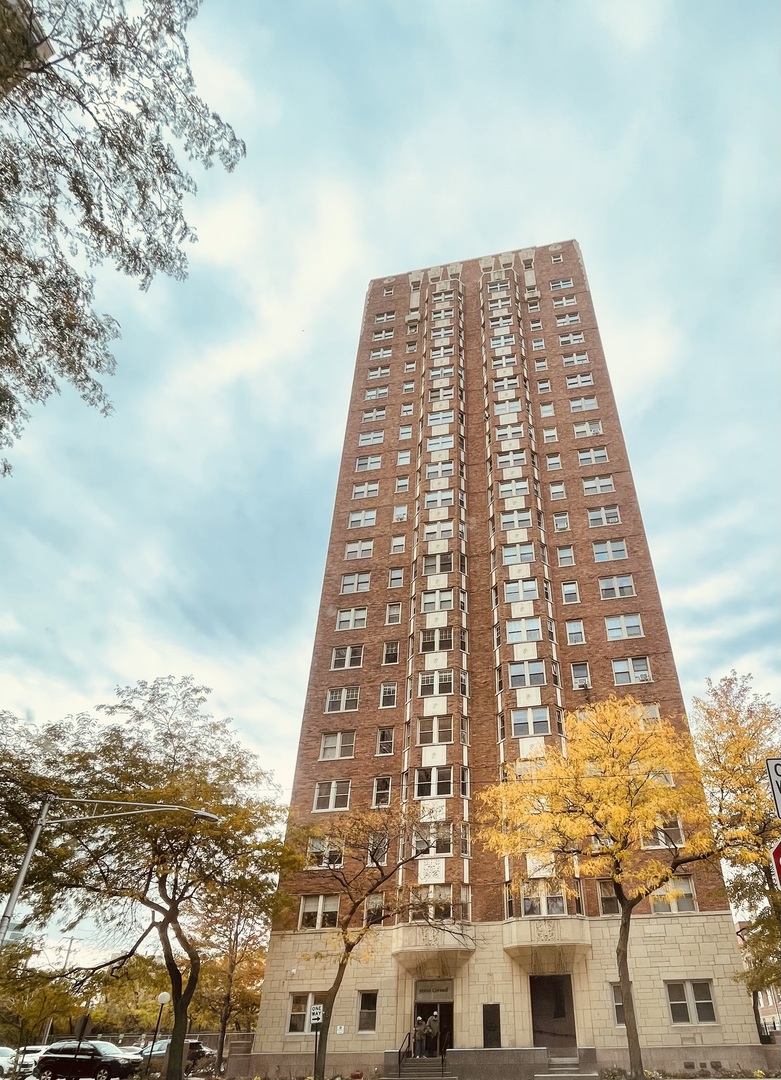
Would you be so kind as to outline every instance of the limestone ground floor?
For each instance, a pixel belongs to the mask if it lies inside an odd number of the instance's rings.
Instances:
[[[413,1030],[418,1015],[425,1021],[436,1012],[438,1034],[417,1049],[431,1056],[448,1047],[448,1070],[465,1079],[491,1075],[490,1062],[516,1050],[512,1076],[533,1076],[548,1054],[586,1053],[597,1068],[628,1065],[615,953],[618,919],[561,917],[438,926],[411,924],[373,929],[352,956],[336,1002],[330,1030],[328,1075],[347,1075],[360,1068],[366,1076],[382,1076]],[[661,1068],[683,1077],[704,1070],[767,1069],[769,1048],[760,1045],[749,996],[735,978],[741,964],[732,919],[728,912],[635,916],[630,941],[630,971],[646,1068]],[[249,1060],[234,1062],[231,1073],[273,1078],[311,1075],[315,1041],[312,1007],[320,1003],[333,978],[340,944],[330,930],[272,933],[257,1031]]]

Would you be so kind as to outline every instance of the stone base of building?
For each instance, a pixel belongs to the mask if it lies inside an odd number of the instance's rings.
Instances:
[[[642,1049],[645,1070],[661,1070],[670,1076],[693,1080],[702,1076],[728,1076],[761,1070],[768,1076],[779,1075],[779,1058],[777,1045],[730,1045],[701,1043],[683,1047],[647,1046]],[[548,1072],[548,1051],[544,1047],[456,1049],[447,1052],[446,1073],[461,1080],[530,1080]],[[313,1075],[313,1054],[235,1054],[229,1060],[227,1077],[239,1080],[298,1080]],[[398,1068],[397,1051],[387,1051],[383,1054],[357,1051],[353,1053],[336,1053],[327,1055],[326,1077],[348,1080],[353,1072],[362,1072],[365,1080],[396,1076]],[[580,1074],[591,1074],[610,1069],[629,1070],[628,1052],[616,1049],[579,1048]]]

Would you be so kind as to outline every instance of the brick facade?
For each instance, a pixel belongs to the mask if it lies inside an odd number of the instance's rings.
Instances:
[[[610,1014],[611,920],[601,915],[595,881],[583,880],[581,902],[565,899],[566,911],[541,909],[538,921],[559,951],[517,940],[534,920],[509,918],[503,861],[470,841],[474,794],[544,739],[556,739],[565,712],[623,690],[685,727],[684,707],[641,516],[579,246],[572,241],[371,281],[365,305],[292,796],[294,822],[326,828],[329,816],[384,800],[427,806],[431,820],[452,829],[452,849],[441,857],[422,858],[404,869],[403,888],[429,884],[454,917],[476,927],[477,955],[459,957],[422,948],[418,965],[399,935],[419,928],[383,928],[368,955],[342,990],[343,1043],[378,1054],[398,1044],[412,1023],[418,985],[440,977],[451,981],[454,1046],[481,1047],[480,1002],[502,1003],[502,1046],[531,1045],[530,972],[571,976],[576,1040],[581,1044],[619,1048],[624,1037]],[[676,962],[692,947],[699,957],[680,978],[707,980],[718,1000],[715,1025],[672,1023],[662,983],[637,976],[654,1022],[643,1034],[649,1045],[684,1046],[691,1031],[720,1045],[756,1042],[748,1001],[727,986],[739,960],[720,875],[710,867],[693,870],[694,912],[648,917],[663,932],[652,948]],[[305,996],[328,987],[327,964],[307,957],[327,950],[327,930],[304,925],[300,899],[274,931],[255,1055],[304,1053],[290,1017]],[[354,1007],[361,988],[378,992],[376,1029],[355,1034]],[[285,883],[293,895],[316,897],[323,888],[316,869]],[[600,1005],[585,1005],[598,978]],[[485,963],[490,988],[477,980],[476,969]]]

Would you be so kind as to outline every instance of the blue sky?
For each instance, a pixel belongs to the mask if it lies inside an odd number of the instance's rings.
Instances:
[[[290,786],[365,287],[369,278],[574,236],[582,245],[686,699],[731,668],[754,673],[757,690],[779,696],[779,146],[781,14],[775,0],[736,5],[718,0],[396,0],[237,0],[230,6],[207,0],[191,34],[200,91],[247,141],[248,156],[234,174],[203,173],[189,215],[200,235],[186,283],[159,280],[146,295],[109,269],[98,275],[99,302],[123,324],[109,420],[92,413],[68,390],[37,411],[13,453],[14,477],[0,484],[0,705],[43,721],[108,701],[116,685],[187,672],[214,688],[213,710],[231,716],[286,790]]]

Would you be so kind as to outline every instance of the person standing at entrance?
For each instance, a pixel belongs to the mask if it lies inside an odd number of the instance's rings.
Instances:
[[[427,1026],[422,1017],[417,1016],[414,1032],[414,1058],[424,1058],[426,1050],[426,1044]]]
[[[438,1014],[435,1010],[429,1018],[426,1024],[427,1048],[427,1056],[436,1057],[438,1053],[439,1033],[439,1023]]]

